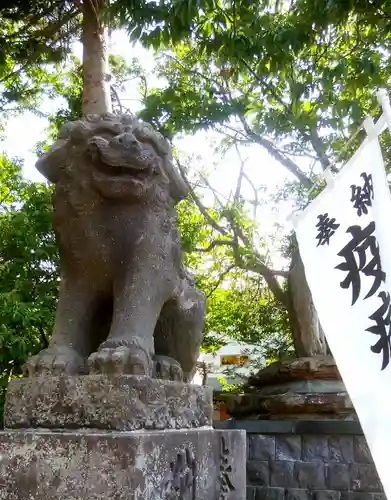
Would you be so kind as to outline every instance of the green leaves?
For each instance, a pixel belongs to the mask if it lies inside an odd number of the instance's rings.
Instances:
[[[277,8],[274,2],[217,2],[200,2],[198,11],[187,17],[186,22],[192,25],[191,35],[176,29],[170,18],[151,23],[145,11],[138,18],[134,11],[133,24],[142,27],[140,40],[147,45],[160,48],[161,53],[158,74],[166,83],[163,88],[153,89],[145,99],[141,117],[151,122],[169,136],[211,129],[221,133],[224,147],[252,143],[263,147],[298,180],[285,188],[286,196],[301,206],[320,189],[320,172],[332,163],[344,161],[354,150],[362,137],[358,136],[347,150],[346,142],[368,113],[379,113],[374,93],[378,88],[388,86],[390,70],[390,31],[385,6],[380,3],[350,3],[298,0]],[[206,265],[208,275],[217,285],[209,300],[217,303],[208,314],[207,332],[215,331],[214,322],[224,332],[223,319],[214,321],[223,302],[230,312],[232,301],[241,304],[240,310],[228,316],[233,329],[240,332],[241,312],[246,309],[239,296],[231,295],[237,279],[245,280],[254,273],[264,277],[277,300],[274,304],[270,298],[257,309],[267,311],[269,303],[273,311],[277,304],[284,304],[284,291],[269,272],[263,250],[256,247],[253,238],[254,226],[249,223],[244,206],[231,199],[208,218],[212,209],[204,206],[205,222],[209,225],[210,233],[202,227],[207,240],[199,244],[210,260],[194,260],[193,265]],[[202,270],[197,277],[206,291],[212,287]],[[307,172],[297,164],[297,157],[303,157],[308,166]],[[219,282],[221,276],[230,283],[224,288]],[[390,150],[390,140],[382,138],[386,148]],[[216,231],[216,223],[220,224],[225,232]],[[234,273],[242,269],[241,279]],[[259,326],[266,321],[258,317]],[[163,32],[170,33],[168,42]]]
[[[252,133],[266,137],[289,154],[312,156],[322,159],[323,166],[336,159],[335,140],[342,136],[346,139],[369,112],[376,109],[375,89],[387,86],[391,67],[388,52],[390,34],[384,20],[381,7],[351,8],[331,6],[326,2],[308,5],[305,1],[294,2],[290,10],[273,10],[268,2],[199,2],[200,9],[186,20],[193,25],[192,36],[182,33],[180,42],[173,36],[167,42],[161,38],[163,24],[148,30],[151,25],[146,12],[132,21],[144,26],[141,41],[148,45],[170,49],[162,54],[159,73],[168,83],[163,89],[154,89],[145,100],[141,116],[149,120],[170,136],[176,133],[193,133],[199,129],[220,128],[244,118],[247,138]],[[314,140],[313,130],[321,131],[321,139]],[[166,17],[164,30],[170,23]]]
[[[121,58],[111,57],[115,88],[119,88],[130,74],[143,81],[144,108],[139,115],[155,126],[166,136],[212,129],[222,133],[222,148],[251,143],[264,148],[300,181],[285,187],[281,199],[294,198],[300,206],[319,189],[308,192],[319,179],[319,166],[326,169],[331,162],[346,160],[361,139],[359,135],[346,151],[346,141],[368,113],[379,113],[374,91],[388,86],[391,64],[389,56],[391,32],[387,2],[339,2],[300,0],[290,1],[290,8],[269,1],[173,0],[169,2],[114,0],[103,13],[106,25],[126,27],[131,37],[159,51],[158,75],[165,84],[146,93],[145,77],[135,60],[129,68]],[[194,197],[179,205],[179,219],[187,265],[195,272],[197,281],[209,298],[205,346],[212,349],[227,336],[250,342],[264,342],[274,332],[286,343],[290,328],[285,305],[286,291],[271,271],[265,244],[255,240],[256,225],[249,215],[249,207],[240,194],[202,209]],[[42,346],[42,331],[50,331],[58,280],[57,253],[49,224],[50,208],[48,187],[22,181],[18,162],[0,158],[0,236],[4,242],[0,255],[0,324],[6,325],[1,334],[7,357],[0,362],[7,377],[18,369],[26,354]],[[67,104],[51,118],[51,138],[55,137],[63,122],[80,117],[82,85],[80,61],[69,59],[65,67],[58,64],[69,53],[69,42],[79,35],[80,17],[74,2],[6,2],[0,8],[0,75],[2,86],[1,110],[13,106],[37,109],[43,92],[52,97],[63,96]],[[297,164],[297,156],[316,162],[314,173],[306,174]],[[391,140],[382,138],[387,152]],[[20,338],[20,331],[29,332]]]
[[[42,1],[30,2],[19,1],[15,2],[3,1],[0,8],[0,45],[1,49],[0,58],[0,82],[3,91],[0,100],[0,111],[9,110],[12,102],[12,109],[17,110],[21,108],[36,109],[41,97],[45,93],[46,85],[53,83],[57,73],[55,67],[57,63],[63,60],[69,52],[69,45],[71,38],[77,34],[79,26],[78,14],[73,2]]]
[[[51,227],[51,189],[43,184],[27,182],[22,178],[21,165],[0,155],[0,195],[1,199],[0,212],[0,388],[0,413],[5,389],[9,378],[21,373],[21,367],[29,356],[36,353],[45,346],[50,336],[54,319],[56,297],[59,282],[58,253]]]

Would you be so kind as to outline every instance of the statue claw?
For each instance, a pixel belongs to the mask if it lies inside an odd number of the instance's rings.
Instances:
[[[151,372],[151,361],[146,351],[135,346],[129,346],[120,345],[117,347],[105,347],[103,343],[98,351],[90,355],[88,359],[89,371],[93,374],[129,374],[150,376]]]
[[[53,375],[62,374],[75,375],[85,372],[85,362],[78,352],[71,348],[63,346],[59,347],[53,346],[45,349],[38,354],[30,358],[23,367],[23,374],[30,376],[37,376],[50,374]]]

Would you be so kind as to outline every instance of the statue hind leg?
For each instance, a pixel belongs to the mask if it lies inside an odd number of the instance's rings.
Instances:
[[[159,364],[166,363],[165,372],[167,375],[173,368],[168,369],[167,364],[175,365],[179,364],[183,372],[183,380],[190,383],[194,375],[202,341],[206,304],[205,295],[200,291],[186,283],[181,294],[177,297],[167,302],[163,308],[155,329],[154,337],[155,339],[155,363],[159,369]],[[171,377],[161,376],[161,378],[173,378],[171,373]]]

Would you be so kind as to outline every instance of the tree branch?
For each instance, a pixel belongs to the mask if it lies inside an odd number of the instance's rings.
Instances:
[[[233,240],[213,240],[215,241],[211,242],[209,246],[205,248],[201,247],[196,247],[196,249],[195,250],[201,253],[208,253],[218,246],[227,246],[234,247],[237,243]]]
[[[253,139],[257,143],[266,149],[270,155],[274,158],[280,163],[290,172],[296,177],[305,188],[309,190],[313,187],[313,183],[301,170],[295,162],[294,162],[288,157],[277,149],[271,141],[260,136],[252,131],[244,119],[244,121],[248,133]]]
[[[330,165],[330,161],[324,150],[324,146],[323,142],[319,136],[318,132],[316,129],[312,129],[310,132],[309,136],[308,136],[312,146],[317,155],[323,169],[324,170],[326,170]]]
[[[221,273],[220,274],[218,279],[214,286],[211,289],[207,295],[207,298],[209,298],[218,288],[221,284],[223,280],[230,271],[236,267],[233,265],[231,265]]]
[[[224,92],[224,88],[221,84],[221,83],[214,79],[212,79],[205,74],[199,71],[187,68],[182,64],[180,60],[170,54],[166,53],[163,53],[164,56],[170,59],[176,63],[185,73],[199,77],[205,81],[215,84],[216,86],[220,88],[220,91]]]
[[[68,14],[68,15],[47,27],[39,32],[35,33],[34,36],[41,36],[44,38],[51,38],[55,34],[59,33],[62,27],[74,18],[75,18],[78,12],[72,12]],[[33,54],[30,54],[25,61],[18,69],[12,71],[0,79],[0,84],[11,78],[21,73],[28,65],[33,64],[38,60],[41,54],[37,49]],[[61,40],[61,37],[56,37],[48,46],[48,48],[53,48],[55,44]],[[75,30],[70,30],[69,34],[73,33]]]
[[[278,161],[300,181],[307,189],[311,189],[313,185],[312,181],[304,174],[295,162],[294,162],[288,157],[279,151],[272,142],[255,133],[251,128],[243,115],[238,108],[227,85],[227,91],[230,104],[236,112],[236,115],[240,121],[247,135],[253,139],[253,141],[264,147],[269,153],[273,157]]]
[[[206,252],[210,251],[217,246],[230,246],[233,250],[234,257],[236,266],[244,270],[251,271],[256,273],[262,275],[276,299],[284,306],[288,307],[288,297],[286,293],[282,288],[276,278],[276,274],[263,263],[260,256],[248,239],[241,228],[237,226],[235,220],[231,216],[230,221],[232,228],[234,238],[223,240],[216,240],[209,245],[206,249],[197,248],[197,251]],[[203,204],[195,192],[188,180],[184,169],[178,159],[176,159],[177,166],[182,177],[187,186],[194,201],[201,213],[212,227],[223,236],[229,236],[228,231],[218,224],[209,213],[207,209]],[[254,256],[252,261],[245,262],[241,256],[239,250],[240,247],[239,238],[247,248],[251,249]],[[229,218],[229,211],[227,216]]]
[[[220,198],[221,195],[227,201],[228,201],[227,197],[224,195],[220,193],[210,184],[208,180],[203,174],[199,174],[201,179],[205,185],[213,194],[215,198],[221,209],[224,209],[225,205],[222,202]]]
[[[325,154],[323,142],[319,136],[317,130],[313,129],[308,133],[301,127],[297,127],[299,132],[312,146],[324,170],[328,168],[330,164],[330,161],[327,155]],[[253,70],[249,64],[242,58],[240,60],[244,65],[250,73],[259,83],[267,88],[272,95],[284,108],[291,115],[291,109],[275,91],[272,85],[271,85],[266,81],[258,76],[255,70]]]
[[[290,274],[289,271],[283,270],[271,270],[274,276],[278,276],[286,278],[288,278]]]
[[[288,296],[281,286],[276,278],[277,275],[280,275],[280,272],[276,272],[268,268],[265,264],[258,260],[256,260],[255,262],[242,264],[241,268],[261,275],[265,280],[269,288],[275,297],[277,301],[281,303],[284,307],[288,307]]]
[[[288,299],[287,295],[280,285],[275,276],[282,276],[287,278],[290,272],[272,270],[261,261],[259,256],[253,248],[256,257],[253,261],[245,262],[240,255],[239,250],[239,244],[238,240],[232,239],[230,240],[215,240],[207,248],[196,248],[196,251],[200,252],[207,253],[219,246],[229,246],[233,249],[235,264],[238,268],[261,275],[264,279],[277,300],[283,305],[287,307]],[[237,236],[243,241],[242,237],[248,242],[247,238],[242,234]]]
[[[244,172],[244,177],[253,190],[254,196],[254,201],[252,202],[254,206],[253,212],[253,216],[254,220],[256,219],[257,215],[257,209],[259,205],[259,202],[258,191],[249,176],[245,173]]]
[[[257,273],[263,276],[267,284],[277,300],[287,308],[288,302],[288,298],[287,293],[283,290],[271,269],[269,269],[267,265],[263,263],[261,257],[244,233],[241,227],[236,224],[235,220],[231,217],[230,222],[231,222],[235,237],[235,241],[241,240],[246,247],[252,249],[254,259],[251,261],[244,262],[239,253],[239,244],[233,247],[235,258],[237,265],[244,269]]]
[[[172,60],[181,67],[181,69],[191,75],[197,76],[208,82],[216,85],[220,90],[222,99],[231,105],[235,111],[236,115],[240,121],[248,137],[266,149],[272,157],[273,157],[279,162],[299,180],[307,189],[311,189],[314,185],[311,181],[291,159],[277,149],[272,142],[264,138],[253,132],[243,116],[238,109],[238,107],[233,98],[226,80],[226,89],[222,84],[215,80],[198,71],[188,69],[178,60],[170,54],[165,53],[166,57]],[[239,131],[230,127],[228,124],[223,126],[241,135],[246,139],[246,135]],[[253,75],[253,70],[245,63],[245,64]]]
[[[122,115],[123,111],[123,107],[121,101],[121,100],[117,91],[113,85],[110,85],[110,89],[112,94],[112,98],[113,96],[117,102],[118,106],[119,106],[119,110]]]
[[[178,159],[175,159],[180,173],[186,185],[193,200],[200,211],[210,225],[218,232],[223,235],[228,235],[227,231],[214,220],[211,216],[206,208],[202,203],[189,182],[183,167]]]
[[[49,344],[49,342],[47,338],[44,330],[42,326],[39,327],[39,332],[41,337],[44,348],[47,348]]]
[[[237,144],[235,142],[235,146],[236,152],[240,162],[240,168],[236,186],[236,188],[234,196],[234,202],[238,202],[239,200],[240,194],[241,192],[242,182],[244,175],[244,170],[245,162],[242,157],[239,149]]]
[[[211,252],[215,248],[221,246],[229,246],[233,248],[237,247],[237,242],[234,240],[214,240],[209,246],[204,248],[198,247],[195,250],[198,252],[203,253],[207,253]],[[260,275],[264,276],[265,269],[261,272],[258,270],[263,266],[257,267],[259,263],[254,267],[247,264],[243,265],[242,259],[239,263],[236,259],[235,262],[236,266],[242,269],[253,271]],[[289,271],[283,270],[277,270],[271,269],[264,265],[267,270],[267,274],[274,276],[279,276],[285,278],[289,278]],[[232,268],[231,266],[227,272],[229,272]]]

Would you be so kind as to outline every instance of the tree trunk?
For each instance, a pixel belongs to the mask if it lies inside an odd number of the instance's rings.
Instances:
[[[101,20],[100,15],[104,0],[84,0],[83,5],[83,108],[82,106],[83,115],[92,114],[103,114],[112,110],[110,92],[110,81],[108,58],[108,30],[103,27]]]
[[[318,319],[318,316],[313,303],[311,293],[306,280],[303,263],[298,249],[293,255],[291,268],[288,280],[289,313],[292,329],[295,350],[298,357],[308,357],[316,355],[323,355],[327,354],[328,349],[326,341]]]

